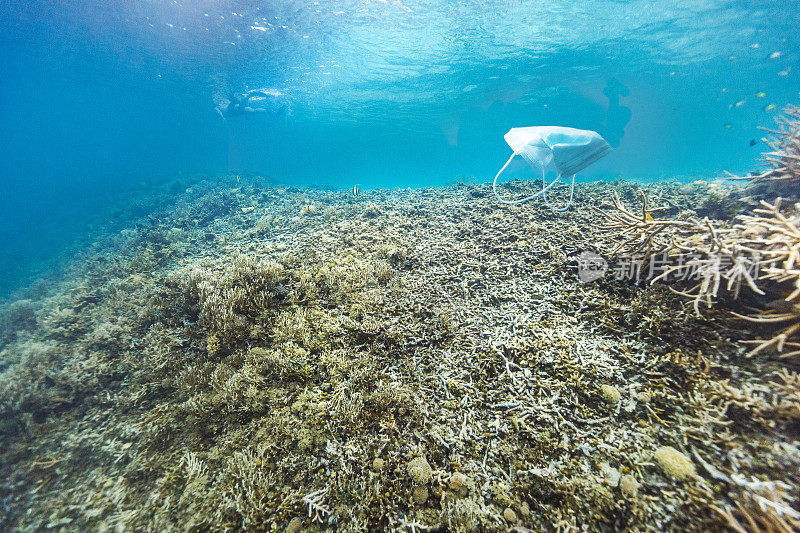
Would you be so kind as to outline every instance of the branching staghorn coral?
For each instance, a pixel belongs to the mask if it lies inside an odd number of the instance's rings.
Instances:
[[[765,294],[757,285],[752,272],[756,271],[758,266],[758,253],[742,246],[733,238],[726,239],[725,231],[717,229],[707,218],[700,222],[693,222],[696,233],[693,238],[673,238],[672,247],[689,259],[664,268],[663,272],[652,279],[651,283],[666,279],[671,275],[691,273],[700,281],[687,290],[682,291],[669,287],[674,293],[693,299],[694,310],[699,315],[699,306],[701,302],[710,308],[723,283],[726,291],[731,294],[734,299],[738,298],[743,284],[758,294]],[[706,238],[700,241],[696,238],[704,229]]]
[[[219,273],[208,270],[194,269],[176,275],[177,282],[197,307],[200,320],[214,331],[228,335],[245,323],[244,317],[255,314],[270,307],[276,296],[278,286],[287,280],[283,265],[275,261],[257,260],[247,256],[241,255],[234,258],[224,272]]]
[[[683,221],[653,219],[652,214],[668,208],[664,207],[649,208],[646,194],[640,188],[639,192],[642,198],[642,206],[641,215],[635,214],[626,208],[616,192],[612,195],[611,202],[603,204],[599,207],[593,206],[593,209],[605,218],[604,228],[615,237],[620,238],[621,242],[612,253],[620,251],[630,254],[644,253],[645,255],[664,250],[668,247],[668,243],[658,241],[657,238],[666,228],[691,224]]]
[[[752,180],[748,186],[765,183],[770,184],[784,183],[795,186],[800,185],[800,107],[791,105],[783,109],[783,115],[776,117],[777,129],[760,128],[773,136],[762,140],[769,146],[771,151],[763,154],[762,160],[769,168],[760,174],[742,177],[731,175],[731,179],[740,180]]]
[[[324,488],[311,493],[303,497],[303,503],[308,505],[308,517],[311,519],[312,523],[324,523],[324,519],[331,514],[330,509],[324,505],[324,499],[328,492],[328,489]]]
[[[789,533],[796,531],[797,521],[782,516],[771,508],[752,503],[747,506],[738,500],[733,507],[720,508],[716,506],[711,507],[726,521],[726,525],[732,530],[738,533],[753,533],[770,532]]]
[[[788,217],[780,212],[781,204],[781,197],[772,204],[761,200],[762,208],[753,210],[758,216],[742,216],[743,223],[738,226],[748,238],[746,244],[754,251],[763,256],[761,263],[763,270],[763,279],[770,279],[780,283],[785,282],[792,282],[796,289],[785,299],[794,300],[800,297],[800,229],[797,225],[797,217]]]
[[[790,424],[800,422],[800,374],[786,368],[782,368],[770,375],[765,376],[765,382],[736,384],[732,383],[728,380],[716,381],[710,385],[713,392],[713,396],[721,400],[724,409],[728,411],[732,406],[746,414],[747,419],[767,427],[774,428],[776,424]]]
[[[730,479],[740,491],[733,506],[722,508],[711,506],[727,522],[727,526],[738,533],[754,533],[765,532],[790,533],[797,530],[800,525],[800,513],[791,506],[791,496],[785,494],[790,487],[785,483],[778,481],[761,481],[755,480],[749,481],[740,475],[733,475]]]
[[[639,217],[627,209],[615,193],[611,202],[594,209],[606,218],[602,228],[621,241],[613,253],[620,251],[630,255],[640,255],[643,259],[662,252],[675,263],[661,267],[661,273],[653,278],[650,283],[667,280],[670,276],[697,279],[698,283],[686,290],[680,290],[670,287],[673,292],[692,299],[695,310],[699,315],[699,307],[702,302],[709,308],[723,286],[737,298],[744,283],[757,293],[762,294],[750,272],[754,270],[753,252],[741,246],[734,240],[727,238],[730,229],[717,228],[706,218],[702,220],[674,220],[654,219],[651,214],[667,208],[648,208],[647,194],[639,189],[642,200],[642,212]]]
[[[752,355],[773,347],[783,357],[790,357],[800,354],[800,342],[791,341],[800,331],[800,263],[800,230],[797,217],[788,217],[780,212],[781,200],[780,197],[772,204],[761,200],[762,208],[755,210],[756,216],[743,216],[742,230],[752,235],[745,243],[748,248],[760,254],[760,281],[773,283],[779,290],[779,298],[773,304],[773,308],[754,315],[734,314],[740,318],[758,324],[780,324],[784,327],[770,339],[746,341],[757,346],[747,354]],[[791,348],[790,352],[783,352],[787,348]]]
[[[719,228],[707,218],[701,221],[658,221],[649,219],[646,194],[641,192],[643,200],[642,216],[638,217],[628,210],[616,196],[610,204],[603,205],[616,211],[598,209],[606,219],[604,229],[623,242],[615,248],[629,253],[662,252],[672,263],[661,268],[661,273],[651,279],[651,283],[691,277],[697,282],[686,290],[669,287],[671,291],[693,300],[694,309],[699,315],[701,302],[710,308],[722,289],[734,300],[740,300],[744,286],[752,293],[773,298],[770,309],[754,314],[733,313],[736,317],[758,324],[783,326],[771,338],[745,341],[756,346],[746,355],[750,356],[772,348],[784,358],[800,355],[800,250],[800,217],[789,215],[781,211],[781,198],[776,199],[774,203],[763,201],[754,214],[740,217],[741,222],[732,228]],[[655,244],[655,236],[670,226],[669,222],[677,223],[669,244],[662,242]]]

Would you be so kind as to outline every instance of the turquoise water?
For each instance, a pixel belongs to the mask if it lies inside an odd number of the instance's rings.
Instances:
[[[555,124],[599,131],[616,150],[581,174],[583,179],[714,179],[726,170],[740,174],[752,170],[763,147],[758,126],[769,126],[782,105],[797,102],[800,89],[800,11],[794,1],[554,2],[498,1],[384,1],[156,2],[38,2],[1,0],[0,5],[0,177],[0,294],[7,294],[64,251],[89,225],[113,222],[115,204],[158,184],[222,173],[258,174],[280,183],[338,188],[415,187],[490,180],[511,152],[502,137],[510,127]],[[232,94],[262,88],[256,104],[260,112],[224,119],[214,110]]]

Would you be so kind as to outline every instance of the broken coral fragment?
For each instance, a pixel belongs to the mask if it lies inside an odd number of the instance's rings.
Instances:
[[[607,462],[602,462],[599,466],[600,469],[605,481],[609,486],[614,487],[618,486],[620,481],[620,474],[619,470],[615,468],[610,466]]]

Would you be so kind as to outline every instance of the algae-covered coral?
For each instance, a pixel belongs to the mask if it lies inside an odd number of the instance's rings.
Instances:
[[[786,476],[800,466],[795,375],[765,358],[743,359],[740,341],[752,335],[720,310],[697,316],[682,299],[659,286],[637,287],[612,277],[584,285],[575,274],[573,257],[603,241],[591,207],[614,192],[631,204],[638,190],[627,184],[583,186],[574,212],[559,217],[537,206],[497,206],[486,185],[351,194],[218,182],[194,184],[174,206],[94,248],[54,289],[6,309],[0,357],[0,528],[84,530],[492,531],[647,530],[705,530],[743,522],[766,499],[791,525],[796,480]],[[659,452],[669,446],[692,475],[672,476],[659,465]],[[687,194],[678,185],[649,186],[647,193],[679,206]],[[763,387],[765,380],[781,384],[786,392],[778,405]]]

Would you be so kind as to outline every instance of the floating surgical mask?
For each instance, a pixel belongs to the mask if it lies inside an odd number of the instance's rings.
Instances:
[[[540,196],[544,199],[546,205],[555,211],[566,211],[570,206],[573,198],[575,174],[612,151],[611,146],[596,132],[565,127],[551,126],[512,128],[503,137],[514,152],[494,178],[493,189],[497,200],[506,204],[519,204]],[[498,194],[496,185],[499,177],[517,155],[521,155],[531,166],[540,168],[542,172],[542,190],[528,197],[517,200],[502,200]],[[566,207],[558,209],[552,206],[547,200],[546,193],[562,179],[571,176],[570,195]],[[548,184],[545,176],[551,171],[557,172],[556,178]]]

